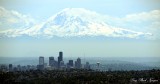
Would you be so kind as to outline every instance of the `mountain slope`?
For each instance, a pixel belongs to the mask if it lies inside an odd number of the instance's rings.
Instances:
[[[119,28],[108,25],[105,20],[101,18],[103,18],[103,15],[98,14],[98,13],[81,8],[67,8],[63,10],[49,18],[46,22],[42,22],[41,24],[37,24],[29,28],[19,29],[13,29],[2,31],[0,33],[0,37],[14,37],[26,35],[28,36],[42,38],[40,37],[49,38],[53,38],[54,36],[63,37],[75,37],[94,36],[100,36],[111,37],[130,38],[147,38],[145,37],[152,34],[150,33],[148,33],[138,32],[123,28]]]

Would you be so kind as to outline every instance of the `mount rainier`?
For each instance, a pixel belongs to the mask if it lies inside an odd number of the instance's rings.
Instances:
[[[45,21],[40,23],[35,24],[31,26],[22,28],[11,28],[6,30],[0,31],[0,38],[13,38],[27,36],[37,38],[42,38],[40,37],[47,38],[54,38],[55,36],[58,37],[83,37],[87,36],[91,37],[100,36],[108,37],[128,38],[133,38],[137,39],[141,38],[145,38],[150,35],[153,35],[150,33],[139,32],[124,28],[115,27],[111,25],[107,24],[107,22],[104,17],[106,17],[105,16],[92,11],[87,10],[82,8],[67,8],[63,10],[54,15]]]

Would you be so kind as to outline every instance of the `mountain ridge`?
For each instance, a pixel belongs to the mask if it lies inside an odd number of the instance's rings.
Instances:
[[[67,8],[63,10],[52,16],[46,21],[28,28],[18,29],[11,29],[3,31],[0,32],[0,38],[6,37],[10,38],[11,37],[13,38],[25,35],[27,35],[31,37],[38,38],[44,37],[45,38],[54,38],[54,36],[63,37],[76,37],[93,36],[91,37],[98,36],[102,36],[114,38],[116,37],[121,38],[135,38],[133,39],[145,38],[148,36],[153,35],[150,33],[139,32],[123,28],[114,27],[110,25],[109,25],[104,21],[100,19],[104,16],[92,11],[91,11],[81,8]]]

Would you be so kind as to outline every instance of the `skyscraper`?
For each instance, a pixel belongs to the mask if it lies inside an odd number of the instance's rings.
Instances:
[[[81,67],[81,59],[79,58],[78,57],[76,62],[75,60],[75,68],[80,69]]]
[[[73,67],[73,60],[69,60],[68,66],[69,65],[71,67]]]
[[[53,67],[54,65],[54,57],[49,57],[49,66]]]
[[[59,52],[58,61],[58,67],[60,67],[60,62],[63,61],[63,52]]]
[[[44,57],[40,56],[39,59],[39,65],[44,65]]]
[[[9,64],[9,71],[12,71],[13,69],[12,64]]]
[[[37,69],[42,70],[44,69],[44,64],[45,66],[44,61],[44,57],[40,56],[39,59],[39,65],[37,65]]]
[[[77,68],[80,69],[81,67],[81,59],[79,58],[77,58]]]

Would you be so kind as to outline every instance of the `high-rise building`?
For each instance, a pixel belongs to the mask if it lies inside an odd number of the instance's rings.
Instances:
[[[77,58],[77,61],[75,63],[75,67],[78,69],[80,69],[82,65],[81,63],[81,59],[79,58]]]
[[[69,65],[71,67],[73,67],[73,60],[69,60],[68,66]]]
[[[61,67],[64,66],[64,61],[61,61],[60,64]]]
[[[58,61],[58,67],[60,67],[60,62],[63,61],[63,52],[59,52]]]
[[[77,61],[75,61],[75,68],[77,68],[78,64],[77,66]]]
[[[49,66],[53,67],[54,65],[54,61],[55,63],[54,57],[49,57]]]
[[[9,64],[9,71],[12,71],[13,69],[13,68],[12,64]]]
[[[17,65],[17,70],[20,71],[21,71],[21,65]]]
[[[55,60],[54,63],[54,68],[58,68],[58,61]]]
[[[39,65],[44,65],[44,57],[40,56],[39,59]]]
[[[3,64],[0,66],[0,70],[5,72],[5,71],[9,70],[6,68],[9,67]]]
[[[89,62],[86,62],[86,63],[84,67],[86,69],[90,69],[90,65]]]

